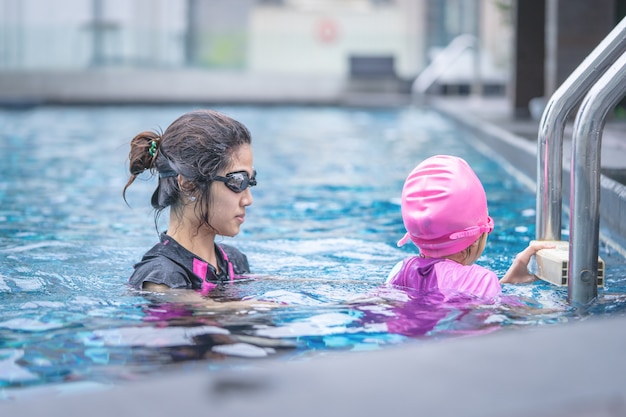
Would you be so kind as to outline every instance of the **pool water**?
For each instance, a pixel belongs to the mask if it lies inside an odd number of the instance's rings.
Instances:
[[[463,299],[444,305],[433,299],[381,285],[392,265],[416,251],[411,244],[399,249],[395,244],[403,234],[399,197],[405,176],[422,159],[441,152],[465,157],[484,183],[496,227],[479,262],[503,276],[513,257],[534,238],[535,195],[487,155],[475,136],[442,115],[429,109],[357,109],[328,107],[214,106],[244,123],[251,129],[258,185],[239,237],[221,239],[247,253],[254,277],[217,289],[213,296],[218,301],[253,299],[278,302],[279,308],[214,308],[205,304],[137,292],[125,286],[133,264],[158,240],[149,200],[156,183],[147,177],[128,188],[128,207],[120,195],[128,177],[126,160],[131,137],[145,129],[164,129],[191,106],[40,107],[23,110],[0,109],[0,398],[10,398],[17,389],[81,383],[106,385],[151,375],[176,366],[212,369],[233,366],[252,366],[259,360],[296,360],[340,350],[356,351],[382,349],[405,343],[430,343],[450,337],[474,336],[513,328],[563,323],[596,315],[623,314],[626,306],[626,261],[603,244],[600,252],[607,265],[606,284],[594,306],[584,312],[569,309],[565,290],[543,282],[503,288],[505,293],[523,305],[476,305]]]

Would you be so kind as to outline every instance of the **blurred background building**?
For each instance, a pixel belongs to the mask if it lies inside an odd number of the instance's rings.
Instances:
[[[0,103],[51,102],[268,102],[335,103],[396,102],[408,97],[414,80],[460,35],[469,43],[451,50],[435,70],[427,91],[438,94],[509,94],[513,108],[524,109],[529,99],[555,89],[617,23],[623,0],[373,0],[0,0]]]

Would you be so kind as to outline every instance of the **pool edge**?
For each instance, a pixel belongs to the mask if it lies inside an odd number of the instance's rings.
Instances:
[[[114,412],[117,417],[144,415],[154,416],[212,412],[221,416],[300,416],[339,415],[370,416],[414,412],[420,415],[455,416],[528,416],[550,417],[565,416],[581,417],[623,415],[626,411],[626,390],[620,378],[626,371],[626,362],[620,360],[626,337],[622,331],[626,321],[623,317],[595,318],[580,322],[503,331],[481,336],[412,343],[371,352],[341,352],[297,362],[262,362],[240,369],[210,371],[206,368],[181,372],[166,372],[157,377],[138,382],[117,385],[109,389],[77,395],[49,396],[26,402],[0,403],[1,415],[29,415],[63,416],[84,413],[92,417],[107,416]]]

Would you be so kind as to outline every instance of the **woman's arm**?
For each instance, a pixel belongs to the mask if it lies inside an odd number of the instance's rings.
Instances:
[[[142,290],[152,292],[166,292],[170,290],[170,287],[166,285],[162,284],[158,284],[151,282],[148,281],[144,282],[142,286]]]
[[[281,306],[282,304],[272,302],[253,300],[228,301],[220,302],[207,297],[203,297],[198,291],[189,289],[172,289],[166,285],[149,282],[144,282],[142,289],[144,291],[159,293],[165,295],[169,302],[183,302],[200,303],[206,307],[210,307],[213,309],[255,309]]]

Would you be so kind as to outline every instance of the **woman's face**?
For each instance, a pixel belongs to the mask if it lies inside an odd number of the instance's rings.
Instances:
[[[253,200],[250,187],[239,193],[235,192],[228,188],[224,182],[218,181],[214,181],[211,185],[211,202],[209,218],[209,222],[219,235],[232,237],[238,234],[245,219],[246,207],[252,204]],[[222,177],[227,177],[229,173],[246,172],[250,178],[253,178],[253,159],[252,150],[250,145],[245,144],[238,147],[233,154],[232,164],[225,171],[218,174]]]

